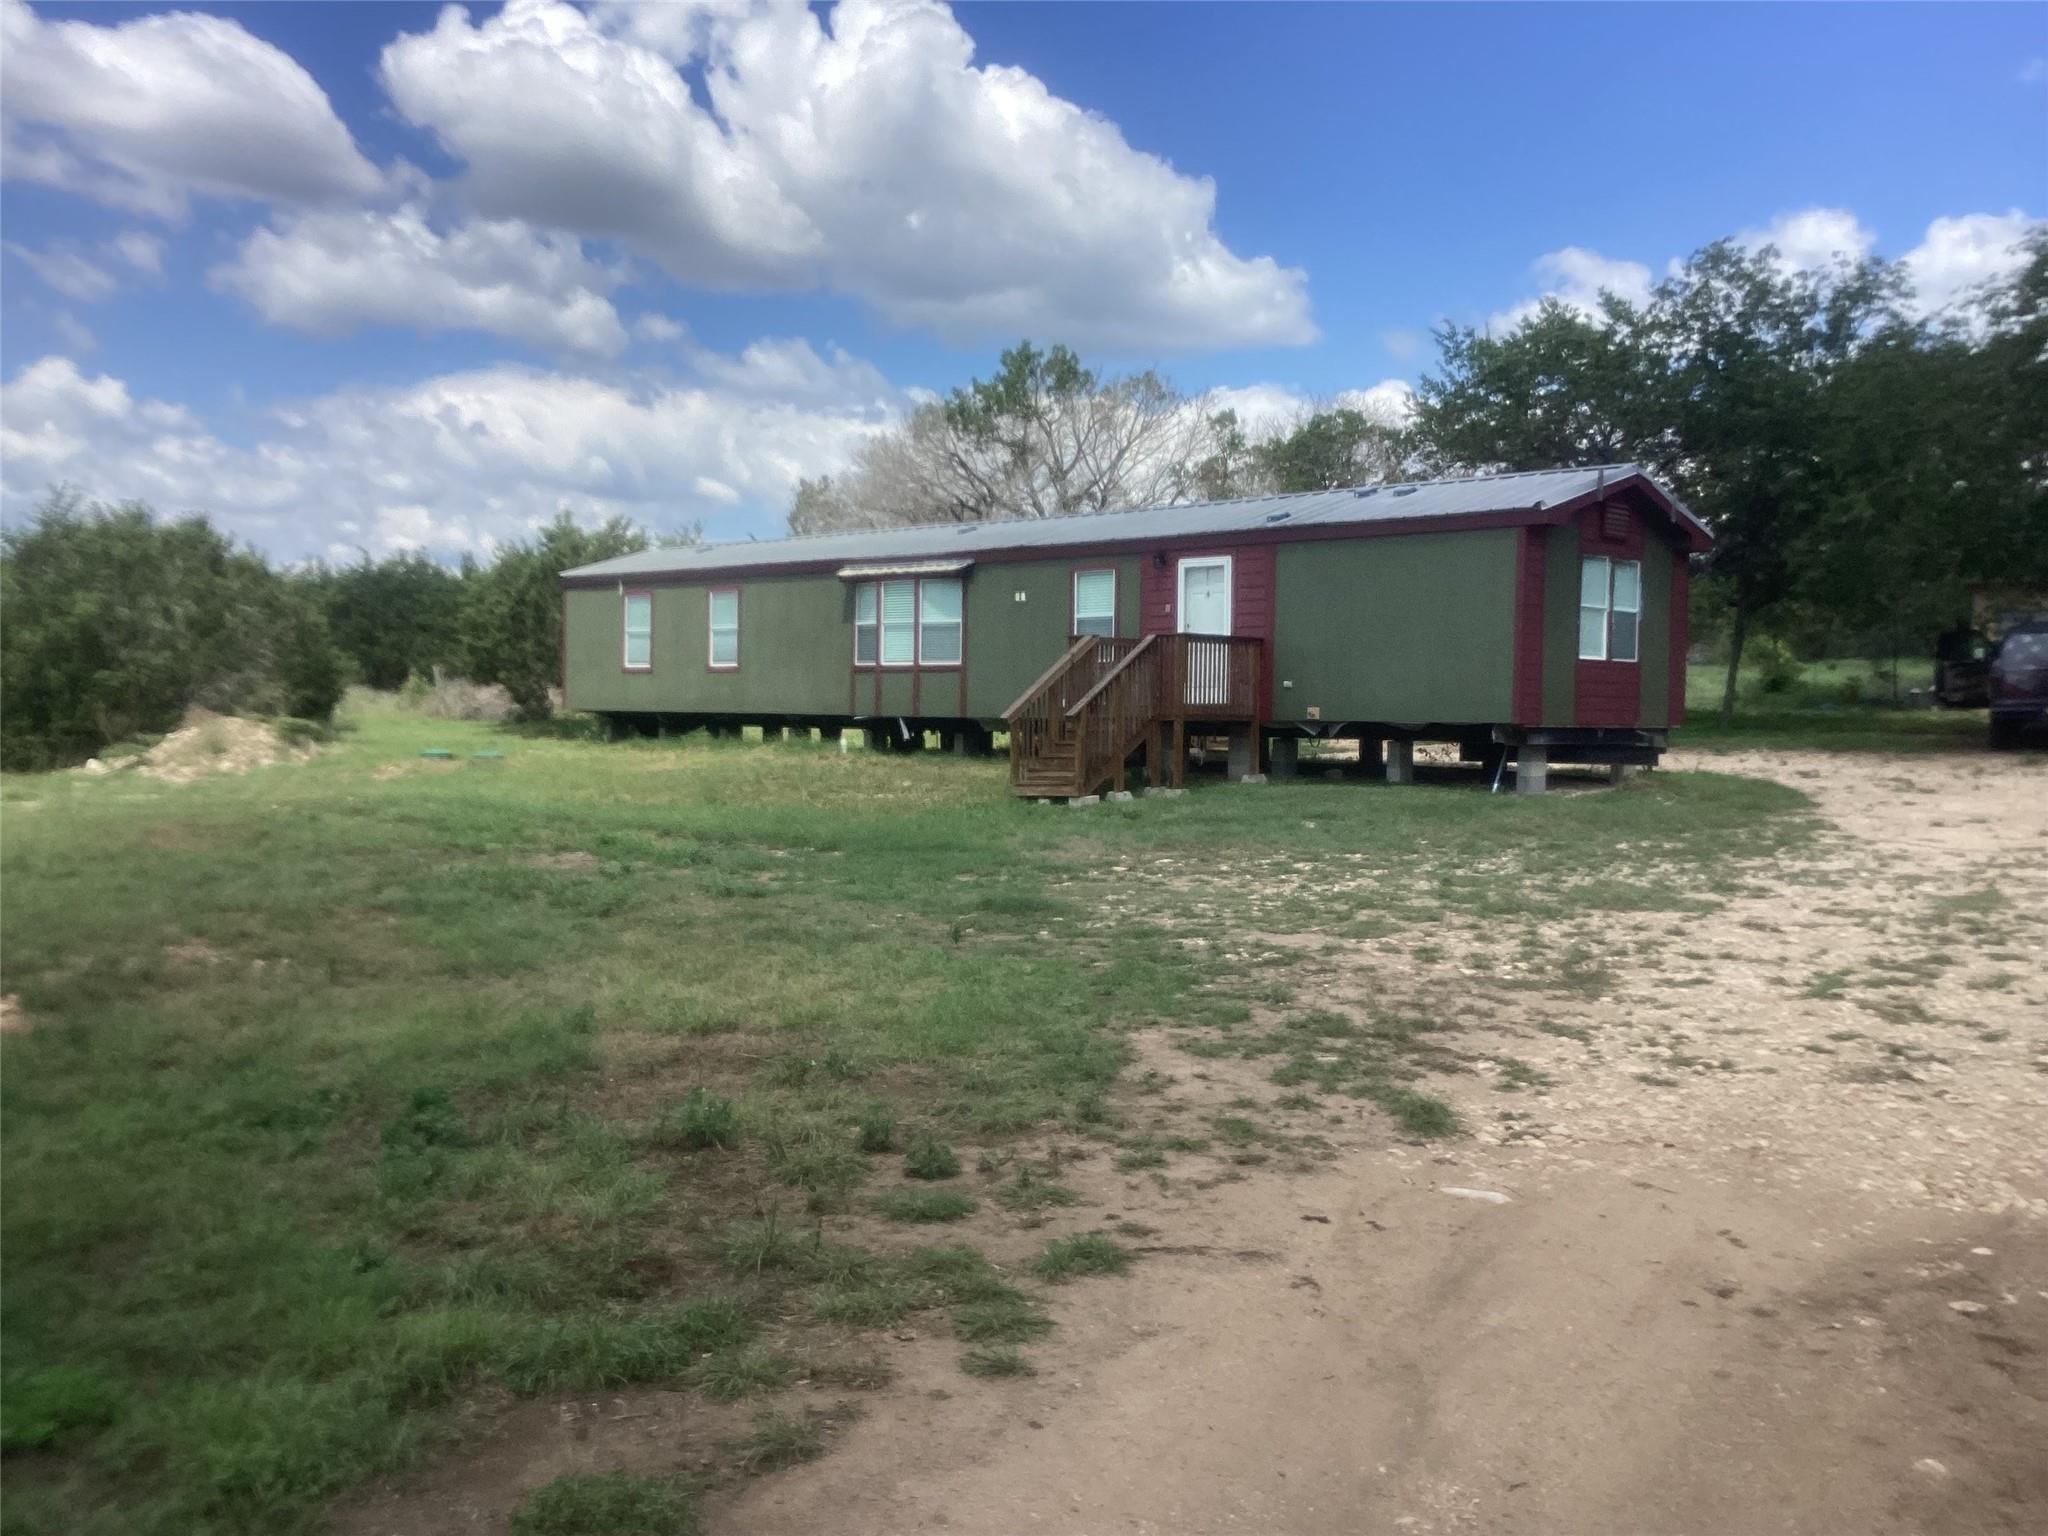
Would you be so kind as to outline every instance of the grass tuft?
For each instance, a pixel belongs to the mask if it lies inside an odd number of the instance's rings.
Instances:
[[[650,1140],[658,1147],[691,1149],[732,1148],[740,1141],[739,1113],[733,1102],[700,1085],[691,1089],[681,1103],[665,1111],[657,1120]]]
[[[599,1475],[575,1474],[561,1476],[535,1490],[513,1516],[510,1525],[511,1536],[690,1536],[700,1528],[690,1492],[678,1479],[636,1476],[622,1471]]]
[[[1080,1276],[1124,1273],[1134,1258],[1130,1252],[1103,1233],[1085,1233],[1051,1241],[1034,1262],[1033,1270],[1040,1278],[1054,1282],[1063,1282]]]
[[[892,1221],[908,1223],[946,1223],[960,1220],[976,1212],[979,1204],[969,1196],[954,1191],[933,1189],[897,1189],[875,1196],[870,1203],[879,1214]]]
[[[951,1146],[930,1133],[919,1133],[909,1141],[904,1160],[904,1169],[907,1176],[925,1180],[941,1180],[957,1176],[961,1168],[959,1158]]]

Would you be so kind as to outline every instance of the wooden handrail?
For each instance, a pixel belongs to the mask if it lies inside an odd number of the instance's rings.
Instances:
[[[1081,656],[1084,646],[1095,644],[1099,637],[1083,636],[1075,639],[1068,650],[1052,663],[1001,715],[1007,720],[1021,712],[1034,696],[1048,687],[1071,664]]]
[[[1157,633],[1144,637],[1135,648],[1122,657],[1103,675],[1101,679],[1066,711],[1068,719],[1077,718],[1085,708],[1141,656],[1145,654],[1161,638]]]
[[[1157,728],[1173,722],[1177,741],[1182,725],[1199,721],[1247,723],[1256,731],[1260,718],[1263,642],[1254,637],[1156,633],[1140,637],[1082,636],[1003,715],[1009,727],[1013,790],[1021,794],[1069,796],[1092,793],[1106,782],[1121,789],[1127,756],[1143,743],[1151,754],[1163,750]]]

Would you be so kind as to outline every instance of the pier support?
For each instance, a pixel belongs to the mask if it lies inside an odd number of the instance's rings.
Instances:
[[[1412,784],[1414,780],[1414,743],[1406,740],[1389,740],[1385,745],[1385,778],[1389,784]]]
[[[1268,774],[1274,779],[1292,779],[1298,776],[1298,760],[1299,738],[1291,735],[1275,735],[1268,744],[1269,761]]]
[[[1517,751],[1515,793],[1531,795],[1544,793],[1547,788],[1548,766],[1548,753],[1546,748],[1523,745]]]

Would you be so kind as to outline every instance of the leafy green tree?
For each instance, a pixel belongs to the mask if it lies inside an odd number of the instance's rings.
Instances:
[[[419,553],[402,553],[373,563],[366,555],[358,564],[337,568],[317,568],[301,579],[319,596],[334,641],[349,658],[360,680],[374,689],[396,690],[413,672],[428,673],[437,665],[455,665],[459,661],[462,578],[458,573]]]
[[[1699,251],[1638,307],[1607,293],[1593,316],[1551,303],[1501,337],[1452,328],[1439,332],[1440,372],[1422,384],[1412,436],[1421,457],[1435,469],[1527,469],[1634,460],[1662,476],[1714,530],[1716,544],[1707,567],[1728,618],[1729,655],[1722,713],[1731,715],[1744,644],[1756,625],[1800,595],[1812,574],[1807,560],[1833,495],[1840,494],[1824,459],[1829,390],[1870,336],[1897,322],[1899,274],[1880,263],[1840,264],[1817,272],[1793,270],[1769,247],[1752,250],[1724,240]]]
[[[1404,454],[1401,431],[1348,406],[1315,412],[1293,428],[1257,445],[1252,451],[1268,488],[1278,492],[1306,492],[1385,482],[1397,477]]]
[[[646,530],[619,516],[595,528],[582,528],[564,511],[531,542],[508,546],[466,582],[460,614],[462,648],[469,674],[475,681],[504,685],[523,717],[545,719],[552,711],[551,691],[558,681],[562,639],[560,573],[568,569],[644,549],[650,544]]]
[[[160,523],[139,503],[103,507],[61,491],[42,504],[26,526],[0,531],[0,758],[9,768],[34,769],[80,761],[117,740],[172,729],[189,706],[325,719],[341,693],[341,666],[316,605],[199,516]]]
[[[1642,312],[1608,293],[1593,317],[1550,299],[1508,333],[1498,336],[1451,325],[1438,329],[1439,370],[1420,383],[1410,438],[1424,468],[1433,473],[1508,472],[1645,460],[1668,474],[1675,446],[1665,402],[1657,389],[1660,361]]]

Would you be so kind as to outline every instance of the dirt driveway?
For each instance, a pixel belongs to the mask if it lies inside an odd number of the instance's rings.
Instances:
[[[2032,760],[1776,755],[1713,758],[1712,769],[1775,776],[1813,795],[1831,827],[1817,853],[1697,915],[1617,917],[1601,959],[1611,984],[1579,999],[1531,994],[1439,944],[1426,958],[1369,941],[1314,942],[1309,999],[1340,1008],[1391,987],[1499,988],[1490,1039],[1461,1038],[1466,1054],[1516,1064],[1442,1080],[1474,1136],[1447,1145],[1387,1144],[1382,1120],[1327,1131],[1336,1154],[1300,1172],[1251,1165],[1200,1186],[1151,1180],[1098,1159],[1072,1168],[1083,1224],[1135,1222],[1163,1233],[1130,1279],[1078,1285],[1032,1381],[964,1383],[945,1339],[903,1341],[898,1380],[826,1460],[756,1482],[710,1513],[719,1533],[944,1533],[1475,1532],[1703,1536],[2048,1531],[2048,765]],[[1267,1062],[1191,1058],[1162,1036],[1138,1041],[1175,1105],[1194,1113],[1248,1100],[1281,1115]]]

